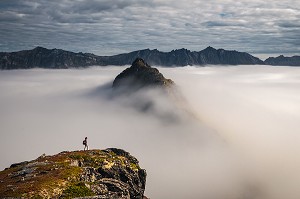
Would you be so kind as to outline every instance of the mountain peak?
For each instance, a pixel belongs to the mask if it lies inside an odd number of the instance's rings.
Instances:
[[[126,88],[127,91],[130,91],[139,89],[143,87],[168,87],[172,85],[173,81],[169,79],[167,79],[155,68],[153,68],[149,65],[142,59],[138,58],[133,62],[131,67],[127,68],[116,77],[113,83],[113,88]]]
[[[49,49],[39,46],[36,47],[32,50],[36,51],[49,50]]]
[[[209,46],[202,51],[215,51],[216,49],[210,46]]]
[[[190,52],[188,49],[183,48],[174,50],[172,51],[179,52]]]
[[[136,58],[134,62],[132,63],[132,67],[148,67],[149,69],[150,65],[149,65],[141,58]]]

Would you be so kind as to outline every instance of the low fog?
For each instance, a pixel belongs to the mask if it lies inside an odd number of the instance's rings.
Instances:
[[[64,151],[83,150],[82,140],[87,136],[90,149],[103,149],[111,147],[123,148],[139,159],[141,167],[147,170],[146,196],[155,199],[171,198],[176,199],[186,198],[191,199],[300,199],[300,167],[300,69],[289,67],[255,66],[211,67],[158,68],[166,78],[171,78],[176,84],[178,90],[185,99],[184,103],[187,111],[179,110],[176,101],[170,100],[157,90],[145,90],[132,96],[116,96],[112,99],[110,87],[115,76],[126,67],[112,67],[69,70],[45,70],[41,69],[0,71],[0,124],[1,128],[0,151],[0,170],[9,167],[13,163],[34,159],[44,153],[51,155]],[[154,104],[154,108],[149,111],[142,110],[139,105],[148,100]]]

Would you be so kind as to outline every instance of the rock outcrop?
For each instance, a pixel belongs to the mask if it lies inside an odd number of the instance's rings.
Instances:
[[[174,83],[171,79],[167,79],[160,73],[158,69],[154,68],[153,68],[149,65],[142,59],[138,58],[132,63],[131,67],[127,68],[121,73],[116,77],[113,83],[113,88],[116,89],[120,89],[124,88],[127,90],[136,90],[140,88],[149,87],[154,87],[167,88],[171,87]]]
[[[265,60],[265,64],[269,65],[280,66],[300,66],[300,56],[284,57],[286,56],[281,55],[277,57],[271,57]]]
[[[103,150],[98,150],[63,152],[53,156],[49,156],[43,155],[35,160],[11,165],[11,167],[0,172],[0,198],[5,198],[9,197],[14,198],[77,198],[126,199],[143,199],[146,180],[146,171],[140,168],[138,160],[127,152],[123,150],[114,148]]]

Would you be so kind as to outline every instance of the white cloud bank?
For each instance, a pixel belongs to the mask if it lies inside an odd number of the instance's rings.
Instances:
[[[229,199],[238,198],[277,199],[298,199],[300,195],[298,188],[300,181],[300,136],[299,131],[300,105],[300,73],[299,68],[258,66],[237,67],[165,68],[160,69],[165,76],[174,80],[186,98],[190,106],[201,122],[186,119],[178,123],[169,122],[154,114],[142,114],[132,107],[132,98],[124,98],[112,101],[105,97],[109,91],[106,86],[123,68],[114,67],[79,70],[46,70],[36,69],[32,70],[0,71],[0,119],[1,133],[0,146],[1,170],[12,163],[36,158],[43,153],[54,154],[64,150],[81,150],[82,138],[88,136],[90,148],[120,147],[130,152],[139,159],[142,167],[148,172],[146,193],[149,198],[216,198]],[[149,98],[153,98],[166,109],[161,112],[172,112],[172,105],[162,100],[161,96],[151,93],[152,97],[144,95]]]

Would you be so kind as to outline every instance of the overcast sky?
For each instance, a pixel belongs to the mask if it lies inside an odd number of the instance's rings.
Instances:
[[[110,55],[147,48],[165,51],[182,48],[198,51],[210,46],[217,48],[234,49],[255,54],[300,54],[300,0],[294,0],[208,0],[84,0],[0,0],[0,51],[12,51],[30,49],[36,46],[41,46],[49,48],[60,48],[77,52],[90,52],[100,55]]]

